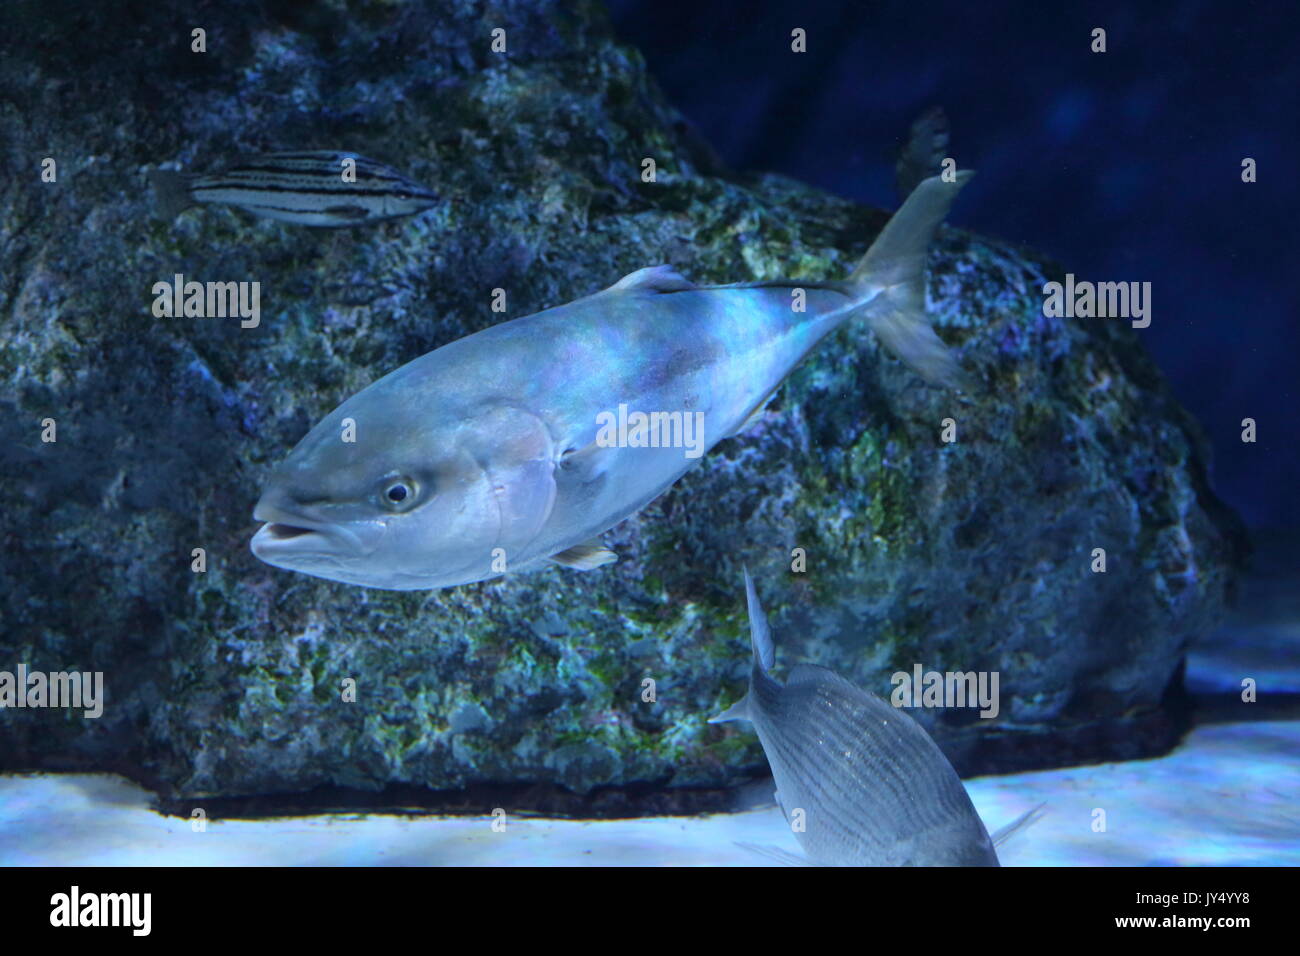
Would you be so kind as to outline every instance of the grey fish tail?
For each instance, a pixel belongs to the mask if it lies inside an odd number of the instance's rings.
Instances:
[[[860,294],[863,305],[854,314],[863,316],[888,350],[929,383],[969,391],[972,383],[930,325],[925,310],[926,253],[936,231],[947,214],[958,192],[975,173],[968,170],[958,172],[950,183],[935,175],[920,182],[893,216],[849,277],[849,283]]]
[[[154,192],[157,213],[161,218],[171,220],[185,210],[197,204],[191,191],[191,177],[187,174],[170,170],[158,169],[150,172],[148,177]]]

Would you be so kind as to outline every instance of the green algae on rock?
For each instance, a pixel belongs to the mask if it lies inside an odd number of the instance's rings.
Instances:
[[[132,17],[81,6],[49,18],[25,1],[5,9],[11,52],[0,63],[0,128],[11,170],[56,158],[58,181],[15,180],[0,197],[0,428],[4,546],[0,554],[0,668],[104,671],[106,713],[93,722],[56,710],[7,710],[0,718],[0,769],[117,769],[175,799],[411,785],[440,792],[527,785],[650,792],[727,787],[763,768],[754,740],[706,723],[744,684],[744,609],[736,594],[743,563],[761,580],[786,661],[814,660],[883,695],[893,670],[999,670],[1004,702],[996,720],[916,713],[963,773],[1131,757],[1169,747],[1180,729],[1172,698],[1186,647],[1216,624],[1233,580],[1238,526],[1207,487],[1203,442],[1126,324],[1043,318],[1040,287],[1065,271],[1007,244],[945,228],[930,255],[930,309],[941,334],[984,387],[968,400],[924,386],[857,326],[840,331],[790,379],[755,428],[723,444],[675,487],[608,537],[621,562],[586,575],[561,569],[425,595],[369,591],[275,571],[248,553],[252,506],[271,466],[325,411],[397,365],[472,331],[601,289],[634,269],[666,261],[697,282],[844,276],[887,218],[781,177],[728,174],[696,143],[592,3],[331,2],[300,12],[238,0],[207,11],[208,59],[190,53],[188,28],[159,50],[142,43],[178,30],[165,13],[141,4]],[[199,169],[267,148],[353,148],[394,163],[448,200],[423,216],[345,233],[317,234],[219,209],[165,223],[152,216],[145,175],[164,161]],[[262,282],[263,321],[153,319],[150,287],[175,275]],[[1107,573],[1089,571],[1095,547],[1107,549]],[[490,31],[507,33],[507,54],[490,52]],[[58,442],[40,442],[44,418],[56,419]],[[507,289],[508,313],[490,310],[495,288]],[[957,442],[940,441],[943,418],[956,421]],[[790,571],[794,548],[807,554],[807,572]],[[656,160],[656,182],[640,178],[645,157]],[[193,549],[205,549],[206,571],[192,572]]]

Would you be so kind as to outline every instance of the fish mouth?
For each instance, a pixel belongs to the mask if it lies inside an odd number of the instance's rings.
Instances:
[[[266,541],[281,542],[298,539],[305,535],[311,535],[320,533],[313,529],[309,529],[282,523],[271,522],[264,525],[259,532]]]
[[[283,512],[276,508],[259,504],[254,513],[254,519],[265,522],[250,540],[250,548],[255,556],[268,563],[281,566],[298,563],[304,560],[335,560],[362,556],[374,547],[367,549],[356,533],[336,523],[315,521]]]

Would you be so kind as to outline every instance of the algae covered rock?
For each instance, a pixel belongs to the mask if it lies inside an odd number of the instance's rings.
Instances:
[[[624,808],[677,807],[761,772],[764,757],[753,734],[704,723],[742,691],[749,661],[740,567],[751,568],[772,618],[780,667],[812,659],[884,695],[895,670],[998,671],[1002,703],[994,720],[961,711],[915,711],[963,772],[1137,756],[1170,745],[1180,728],[1174,698],[1187,645],[1216,624],[1232,582],[1238,525],[1208,489],[1199,429],[1174,402],[1134,331],[1115,320],[1045,319],[1041,287],[1064,270],[1004,243],[945,228],[931,252],[929,298],[935,325],[982,387],[967,397],[926,387],[855,325],[836,334],[794,374],[753,430],[723,443],[671,491],[606,536],[621,562],[586,575],[559,568],[424,595],[367,590],[273,570],[248,553],[252,507],[271,468],[320,417],[387,370],[477,329],[594,292],[637,268],[666,261],[699,282],[842,277],[888,217],[779,177],[723,172],[649,82],[640,56],[615,42],[595,3],[337,2],[309,6],[234,2],[211,6],[191,25],[143,3],[122,11],[19,1],[1,14],[9,48],[0,62],[0,136],[11,175],[0,198],[0,510],[0,670],[102,671],[106,701],[96,720],[65,709],[0,710],[0,769],[106,769],[124,772],[177,801],[337,789],[508,793],[516,806],[579,806],[604,789]],[[447,201],[424,215],[356,230],[315,231],[209,206],[165,222],[154,215],[145,176],[163,163],[202,173],[271,149],[356,149],[430,186]],[[155,317],[153,286],[180,274],[191,280],[259,282],[261,319]]]

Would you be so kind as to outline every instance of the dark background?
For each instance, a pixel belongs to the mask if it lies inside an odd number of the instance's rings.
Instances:
[[[949,218],[959,226],[1029,245],[1053,256],[1080,281],[1151,281],[1151,326],[1139,332],[1186,405],[1204,425],[1214,448],[1213,476],[1218,492],[1256,528],[1300,528],[1300,429],[1296,428],[1300,341],[1294,216],[1300,155],[1300,3],[1205,2],[1157,3],[907,0],[874,3],[815,0],[609,0],[619,38],[639,48],[668,97],[733,168],[779,172],[867,204],[894,208],[893,152],[921,110],[942,104],[952,125],[952,156],[980,172]],[[1240,421],[1249,416],[1258,422],[1258,443],[1242,444]],[[807,30],[808,53],[791,53],[791,29]],[[1107,30],[1107,53],[1090,53],[1092,28]],[[1242,158],[1257,160],[1257,183],[1241,182]]]

